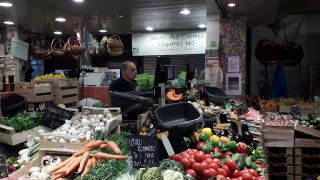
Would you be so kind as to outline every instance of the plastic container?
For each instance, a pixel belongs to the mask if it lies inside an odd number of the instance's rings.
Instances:
[[[209,101],[210,102],[214,104],[219,105],[226,101],[228,97],[227,96],[224,91],[219,88],[216,87],[204,86],[204,88],[203,88],[206,95]]]
[[[180,131],[184,132],[183,133],[195,130],[198,126],[200,121],[202,121],[203,117],[192,104],[186,102],[182,102],[180,103],[170,104],[160,107],[155,110],[155,115],[157,122],[158,126],[163,129],[171,129],[175,127],[178,127]]]
[[[21,112],[24,112],[26,109],[27,105],[26,98],[17,94],[13,94],[11,95],[10,95],[1,99],[1,107],[2,115],[5,116],[13,116]]]
[[[154,101],[150,98],[139,96],[129,92],[116,92],[110,91],[111,102],[111,106],[114,107],[120,107],[122,112],[124,112],[124,117],[122,118],[129,120],[136,120],[138,119],[133,119],[131,118],[136,118],[136,116],[145,112],[152,106],[153,102]]]

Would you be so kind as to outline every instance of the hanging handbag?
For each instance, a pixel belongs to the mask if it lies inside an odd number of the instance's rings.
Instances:
[[[65,44],[65,42],[60,38],[54,38],[51,43],[51,52],[53,56],[63,56],[64,54],[63,48]]]
[[[124,51],[124,47],[120,37],[118,35],[114,35],[110,37],[107,41],[107,47],[108,53],[112,56],[118,56],[122,55]]]
[[[64,54],[67,55],[80,55],[84,53],[85,52],[85,48],[83,47],[82,46],[80,41],[76,38],[72,36],[73,37],[69,37],[68,40],[65,44],[63,48]]]

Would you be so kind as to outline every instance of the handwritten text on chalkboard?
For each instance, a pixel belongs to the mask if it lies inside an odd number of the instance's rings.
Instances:
[[[133,167],[135,168],[154,167],[159,165],[158,148],[157,140],[155,137],[151,136],[138,136],[134,135],[129,137],[129,144],[132,156],[133,162]]]

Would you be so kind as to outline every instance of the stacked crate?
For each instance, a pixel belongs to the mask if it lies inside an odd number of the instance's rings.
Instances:
[[[267,169],[268,179],[287,179],[289,180],[294,179],[295,172],[294,174],[294,126],[269,126],[262,124],[262,133],[261,131],[262,138],[262,142],[264,149],[266,153],[266,159]]]
[[[76,79],[46,79],[44,80],[38,80],[35,82],[51,83],[54,101],[55,104],[69,104],[76,103],[78,100],[78,80]]]

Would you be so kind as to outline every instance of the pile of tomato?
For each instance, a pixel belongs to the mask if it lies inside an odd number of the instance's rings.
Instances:
[[[218,180],[230,179],[245,180],[263,180],[266,178],[263,176],[258,176],[258,172],[254,169],[247,169],[241,170],[237,169],[237,162],[228,157],[223,163],[220,159],[214,157],[210,154],[206,154],[202,151],[195,149],[189,149],[185,151],[170,157],[170,159],[179,162],[184,166],[185,172],[193,177],[198,180],[206,180],[214,177]]]

